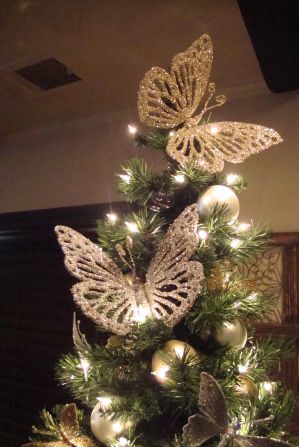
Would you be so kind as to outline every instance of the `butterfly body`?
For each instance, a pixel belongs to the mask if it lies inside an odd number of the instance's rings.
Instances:
[[[221,122],[206,124],[200,124],[205,113],[213,108],[223,105],[227,98],[223,95],[216,96],[214,104],[208,105],[215,92],[215,83],[208,83],[213,59],[213,50],[211,38],[207,35],[203,35],[184,52],[178,54],[172,60],[170,73],[159,67],[154,67],[147,72],[141,82],[138,97],[138,108],[140,120],[147,125],[163,129],[173,129],[165,151],[174,159],[181,164],[191,163],[211,173],[222,171],[224,164],[224,160],[234,163],[241,163],[248,157],[282,141],[280,135],[272,129],[252,124],[233,122]],[[197,116],[193,116],[205,96],[207,90],[208,97],[201,110]]]

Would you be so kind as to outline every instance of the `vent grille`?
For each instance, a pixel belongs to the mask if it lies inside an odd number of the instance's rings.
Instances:
[[[19,75],[31,83],[37,86],[43,90],[49,90],[72,83],[81,80],[77,75],[69,70],[65,65],[53,58],[50,58],[25,67],[23,67],[15,71]]]

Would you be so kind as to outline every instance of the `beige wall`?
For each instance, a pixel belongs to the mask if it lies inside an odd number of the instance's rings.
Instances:
[[[119,171],[119,165],[130,157],[141,153],[149,160],[160,166],[160,157],[156,152],[150,153],[135,148],[126,132],[126,124],[136,119],[136,110],[126,110],[115,115],[103,116],[96,116],[91,119],[74,122],[67,125],[41,129],[25,134],[15,135],[5,139],[0,146],[0,213],[8,212],[108,202],[120,199],[115,189],[115,173]],[[280,132],[285,141],[262,154],[254,156],[243,164],[228,167],[226,171],[244,174],[249,182],[249,189],[240,196],[241,206],[241,220],[265,221],[274,231],[299,231],[299,206],[298,202],[299,184],[299,153],[298,149],[299,131],[298,121],[299,95],[295,92],[276,95],[262,92],[255,94],[241,94],[215,113],[213,119],[247,121],[272,127]]]

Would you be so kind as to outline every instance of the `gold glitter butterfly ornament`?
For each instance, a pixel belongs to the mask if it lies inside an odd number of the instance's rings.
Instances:
[[[23,444],[22,447],[96,447],[94,443],[88,437],[80,435],[80,431],[79,424],[77,419],[76,410],[76,404],[68,404],[63,407],[60,418],[60,424],[58,436],[59,436],[60,440],[55,441],[43,442],[39,441]]]
[[[202,264],[196,261],[189,261],[197,246],[198,242],[197,230],[198,216],[197,205],[193,204],[185,209],[178,217],[169,228],[149,266],[144,283],[134,275],[129,281],[109,256],[102,251],[100,247],[68,227],[58,226],[55,229],[60,244],[65,255],[65,264],[70,273],[81,281],[73,286],[72,291],[74,299],[84,314],[104,329],[120,335],[124,335],[130,332],[136,322],[136,312],[142,312],[150,318],[160,319],[167,325],[172,327],[185,315],[200,293],[203,276]]]
[[[199,125],[206,112],[225,103],[227,98],[223,95],[216,96],[214,103],[209,104],[215,92],[215,83],[208,83],[213,59],[213,49],[210,35],[204,34],[197,40],[184,52],[177,54],[172,60],[170,73],[159,67],[154,67],[146,73],[140,85],[138,97],[138,108],[140,120],[148,126],[164,129],[174,129],[169,139],[166,150],[169,155],[178,162],[182,164],[190,163],[211,173],[220,172],[224,166],[224,160],[234,163],[243,162],[248,156],[262,151],[282,141],[281,137],[276,131],[259,125],[237,122],[218,122]],[[208,96],[199,115],[193,116],[207,91]]]

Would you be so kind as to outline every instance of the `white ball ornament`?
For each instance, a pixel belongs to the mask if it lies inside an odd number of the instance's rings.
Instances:
[[[91,414],[90,422],[91,430],[94,436],[101,442],[107,445],[110,445],[111,441],[115,440],[123,431],[131,427],[132,423],[129,421],[124,422],[119,420],[112,420],[110,415],[106,414],[104,409],[103,402],[98,402],[94,408]]]
[[[157,381],[161,383],[165,382],[167,379],[167,373],[169,369],[166,358],[167,356],[174,357],[176,356],[180,358],[186,353],[186,357],[193,356],[198,356],[198,355],[194,348],[188,344],[179,340],[171,340],[166,342],[163,348],[155,352],[152,359],[152,372],[156,377]]]
[[[212,211],[215,206],[221,207],[225,205],[226,207],[226,211],[225,218],[232,221],[237,219],[239,214],[239,200],[237,196],[232,189],[226,186],[220,185],[213,185],[208,188],[203,194],[201,194],[198,200],[198,208],[200,216],[204,217]]]

